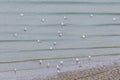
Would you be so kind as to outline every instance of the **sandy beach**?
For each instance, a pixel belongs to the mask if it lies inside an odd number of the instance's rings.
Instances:
[[[57,77],[55,77],[47,79],[45,80],[120,80],[120,67],[119,69],[120,66],[112,65],[114,66],[103,66],[95,68],[88,69],[84,70],[75,71],[71,72],[66,72],[58,74]],[[39,78],[38,80],[40,80]]]
[[[76,59],[62,59],[63,63],[64,61],[63,65],[59,65],[60,60],[46,60],[42,62],[42,64],[39,63],[39,61],[22,62],[16,63],[12,63],[0,64],[0,80],[119,80],[120,76],[119,71],[120,73],[120,69],[119,66],[120,60],[119,56],[100,56],[96,57],[92,57],[91,59],[85,58],[79,58],[80,63],[79,61],[78,65],[75,60]],[[58,73],[57,66],[58,64],[60,69]],[[48,69],[47,65],[48,63],[50,64]]]

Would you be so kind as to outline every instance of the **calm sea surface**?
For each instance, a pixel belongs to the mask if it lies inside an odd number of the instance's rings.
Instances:
[[[18,61],[36,59],[58,58],[69,57],[79,57],[93,55],[119,54],[120,52],[120,1],[118,0],[0,0],[0,62],[13,61]]]

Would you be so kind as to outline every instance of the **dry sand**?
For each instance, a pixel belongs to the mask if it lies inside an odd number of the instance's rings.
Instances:
[[[52,77],[44,80],[120,80],[120,66],[113,65],[115,66],[105,66],[97,68],[93,68],[84,70],[80,70],[71,72],[64,72],[57,74],[57,77]],[[40,80],[42,79],[37,79]]]

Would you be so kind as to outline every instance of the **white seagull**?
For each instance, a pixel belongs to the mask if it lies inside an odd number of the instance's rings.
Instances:
[[[26,26],[24,29],[25,33],[27,30]]]
[[[20,16],[23,17],[25,15],[22,13],[20,13]]]
[[[56,46],[57,42],[54,42],[53,45]]]
[[[88,59],[91,60],[91,56],[88,56]]]
[[[63,32],[59,30],[58,30],[57,34],[58,33],[59,34]]]
[[[65,20],[69,19],[65,16],[62,18]]]
[[[90,17],[93,17],[95,15],[91,14]]]
[[[18,33],[14,33],[14,37],[18,37]]]
[[[86,35],[82,35],[82,38],[85,39],[86,37]]]
[[[42,64],[42,60],[39,60],[40,66]]]
[[[44,17],[43,19],[41,19],[42,22],[46,22],[45,21]]]
[[[114,18],[111,20],[115,21],[118,19]]]
[[[53,47],[50,47],[51,52],[53,49]]]
[[[48,63],[47,66],[47,68],[50,68],[50,63]]]
[[[37,40],[38,43],[42,42],[40,41],[42,40]]]
[[[75,59],[77,64],[79,63],[79,58],[77,58]]]
[[[57,66],[57,70],[61,71],[60,70],[60,68],[58,64]]]
[[[14,72],[16,75],[17,70],[15,67]]]
[[[62,37],[64,35],[61,33],[60,32],[59,37]]]
[[[65,23],[63,22],[61,22],[61,26],[65,26]]]
[[[63,65],[63,61],[60,61],[60,65]]]

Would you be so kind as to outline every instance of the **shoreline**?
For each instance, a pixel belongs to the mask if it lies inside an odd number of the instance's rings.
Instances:
[[[5,61],[1,61],[0,64],[5,64],[12,63],[10,64],[14,63],[12,64],[16,63],[27,62],[35,61],[42,60],[46,61],[44,60],[57,60],[66,59],[70,59],[74,58],[73,59],[77,57],[75,55],[74,57],[64,57],[50,58],[40,58],[32,59],[28,59],[24,60],[26,59],[22,60],[17,60]],[[92,57],[96,57],[105,56],[120,56],[120,53],[113,53],[111,54],[106,54],[102,55],[104,54],[100,55],[92,55]],[[79,56],[76,58],[87,58],[89,56]]]
[[[120,57],[118,56],[99,56],[95,57],[92,57],[90,61],[88,58],[79,58],[80,62],[79,64],[76,64],[75,59],[60,59],[64,62],[62,66],[60,66],[60,71],[58,74],[57,70],[56,65],[58,65],[60,61],[61,60],[49,60],[43,61],[43,62],[40,66],[39,61],[34,61],[26,62],[16,63],[0,64],[0,80],[17,80],[15,79],[20,80],[47,80],[48,76],[50,78],[54,78],[52,77],[57,76],[64,73],[66,74],[66,73],[79,71],[84,70],[92,69],[94,68],[98,68],[104,66],[111,66],[115,64],[113,63],[120,63]],[[50,63],[50,67],[48,68],[47,69],[47,64]],[[14,70],[14,69],[16,68],[16,74]],[[67,79],[62,79],[65,80]]]

